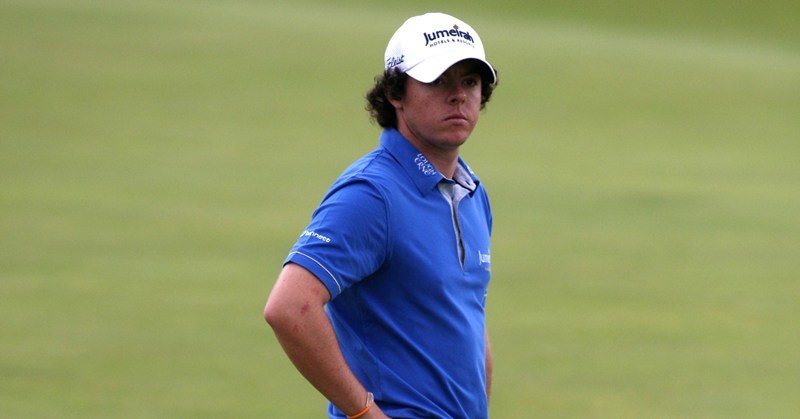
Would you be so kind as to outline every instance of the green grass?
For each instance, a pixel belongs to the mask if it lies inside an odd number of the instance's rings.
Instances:
[[[261,308],[287,251],[331,181],[351,160],[373,148],[379,130],[368,122],[361,97],[379,70],[388,36],[406,17],[427,10],[427,1],[378,6],[364,1],[324,2],[122,2],[1,0],[0,15],[0,418],[79,417],[321,417],[325,401],[293,370],[261,317]],[[793,417],[800,409],[800,334],[795,323],[800,314],[800,24],[797,2],[703,2],[507,2],[436,7],[464,18],[479,30],[502,82],[463,154],[488,186],[495,214],[494,271],[488,314],[496,359],[492,411],[495,418],[583,417]]]

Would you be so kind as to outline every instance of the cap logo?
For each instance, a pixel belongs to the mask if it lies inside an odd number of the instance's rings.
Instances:
[[[429,33],[423,31],[425,42],[425,46],[429,46],[431,47],[442,44],[452,42],[459,42],[472,45],[474,43],[474,39],[469,32],[460,31],[458,25],[454,25],[452,29],[437,30]]]
[[[405,55],[402,55],[398,57],[390,57],[390,58],[386,60],[386,68],[392,68],[396,67],[405,62]]]

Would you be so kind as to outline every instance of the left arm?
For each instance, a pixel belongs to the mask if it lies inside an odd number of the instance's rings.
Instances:
[[[486,330],[485,335],[485,347],[486,357],[485,361],[486,377],[486,387],[487,403],[490,399],[491,387],[492,376],[493,360],[491,348],[488,334],[488,330]]]

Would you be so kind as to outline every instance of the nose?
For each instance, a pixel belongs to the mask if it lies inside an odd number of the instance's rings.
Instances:
[[[449,101],[452,104],[457,104],[466,102],[467,94],[465,88],[459,84],[457,84],[451,89]]]

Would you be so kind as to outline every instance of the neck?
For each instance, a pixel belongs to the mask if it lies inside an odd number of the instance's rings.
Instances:
[[[446,178],[452,180],[454,176],[458,162],[458,155],[457,150],[452,157],[438,158],[433,155],[429,155],[424,152],[423,153],[438,171]]]
[[[455,173],[458,163],[459,151],[459,147],[445,148],[432,146],[426,142],[421,140],[410,131],[402,129],[402,125],[398,130],[413,146],[423,154],[434,167],[438,171],[447,179],[452,179]]]

